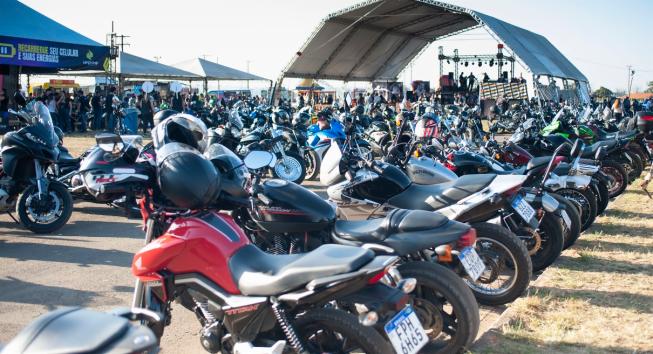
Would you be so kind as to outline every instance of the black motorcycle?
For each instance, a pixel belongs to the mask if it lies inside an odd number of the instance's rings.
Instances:
[[[41,102],[36,102],[23,111],[10,113],[27,125],[18,131],[7,133],[2,140],[2,157],[0,168],[0,212],[8,212],[15,208],[21,224],[33,232],[38,233],[50,233],[56,231],[66,224],[72,213],[72,198],[65,185],[55,180],[48,178],[47,169],[57,161],[59,155],[58,138],[55,132],[50,114],[46,106]]]

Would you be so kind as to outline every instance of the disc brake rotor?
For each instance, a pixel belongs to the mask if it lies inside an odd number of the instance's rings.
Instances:
[[[274,168],[275,172],[279,178],[289,181],[294,181],[300,178],[302,168],[300,162],[294,158],[286,156],[283,160],[276,164]]]
[[[537,231],[529,227],[521,227],[515,232],[520,239],[526,239],[526,246],[528,250],[529,256],[535,255],[542,245],[542,241],[541,237]]]
[[[26,201],[26,208],[29,215],[36,223],[49,223],[53,221],[53,219],[57,217],[61,207],[61,202],[60,200],[54,191],[50,191],[49,194],[42,196],[46,200],[38,200],[38,192],[29,195]],[[33,202],[37,205],[32,205]]]

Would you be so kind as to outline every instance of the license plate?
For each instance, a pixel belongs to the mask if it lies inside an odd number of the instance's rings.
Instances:
[[[564,222],[567,228],[570,229],[572,223],[570,218],[568,214],[564,209],[561,214]]]
[[[422,347],[428,343],[428,338],[412,307],[408,306],[393,317],[389,322],[385,324],[384,329],[396,353],[407,354],[416,354]]]
[[[535,214],[535,210],[525,201],[523,199],[519,194],[518,196],[514,198],[511,204],[515,211],[528,223],[534,218]]]
[[[470,247],[465,247],[459,255],[459,259],[466,271],[470,278],[475,282],[485,270],[486,268],[484,263],[474,248]]]

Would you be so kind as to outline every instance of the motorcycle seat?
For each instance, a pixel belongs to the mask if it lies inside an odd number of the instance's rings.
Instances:
[[[389,199],[388,202],[393,207],[405,209],[435,211],[453,204],[474,194],[486,188],[495,178],[497,174],[479,174],[477,175],[466,175],[461,177],[454,181],[433,185],[418,185],[414,183],[410,185],[407,189]]]
[[[621,132],[606,132],[602,130],[599,130],[598,135],[601,140],[612,140],[617,138],[618,137],[621,139],[626,139],[630,140],[636,136],[638,132],[637,131]]]
[[[448,220],[444,215],[427,211],[417,210],[394,209],[386,217],[377,219],[354,221],[336,221],[332,234],[334,241],[341,244],[356,246],[360,246],[367,243],[383,245],[392,248],[396,254],[402,256],[456,241],[463,233],[469,231],[469,226]]]
[[[526,170],[528,171],[539,167],[546,166],[551,160],[551,156],[544,156],[540,157],[535,157],[530,160],[526,166]]]
[[[230,259],[229,266],[234,280],[242,294],[252,296],[268,296],[279,295],[289,291],[297,289],[318,278],[347,273],[355,271],[371,261],[374,257],[374,253],[367,249],[330,244],[321,246],[309,253],[288,255],[275,255],[264,252],[254,245],[248,245],[238,250]]]
[[[600,141],[588,146],[584,146],[582,150],[582,156],[585,157],[594,157],[599,148],[603,146],[606,151],[609,151],[613,149],[618,146],[618,141],[614,140],[611,140],[607,141]]]
[[[62,156],[60,155],[58,160],[57,163],[57,164],[64,165],[77,165],[81,160],[78,158],[73,157],[68,155],[69,156]]]
[[[132,326],[126,318],[104,313],[92,311],[85,309],[68,307],[59,309],[41,316],[24,328],[4,349],[3,353],[95,353],[104,352],[108,348],[121,345],[124,340],[145,329]],[[151,331],[147,330],[138,336],[149,333],[149,345],[155,344],[155,338]],[[122,348],[126,352],[131,352],[130,348]]]

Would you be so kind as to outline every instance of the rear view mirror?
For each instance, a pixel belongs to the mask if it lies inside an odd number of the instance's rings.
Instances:
[[[270,165],[274,159],[274,155],[272,153],[265,151],[251,151],[244,159],[244,163],[247,168],[253,170],[257,170]]]
[[[570,153],[571,158],[576,158],[580,156],[582,151],[582,144],[583,144],[580,139],[577,139],[573,145]]]

